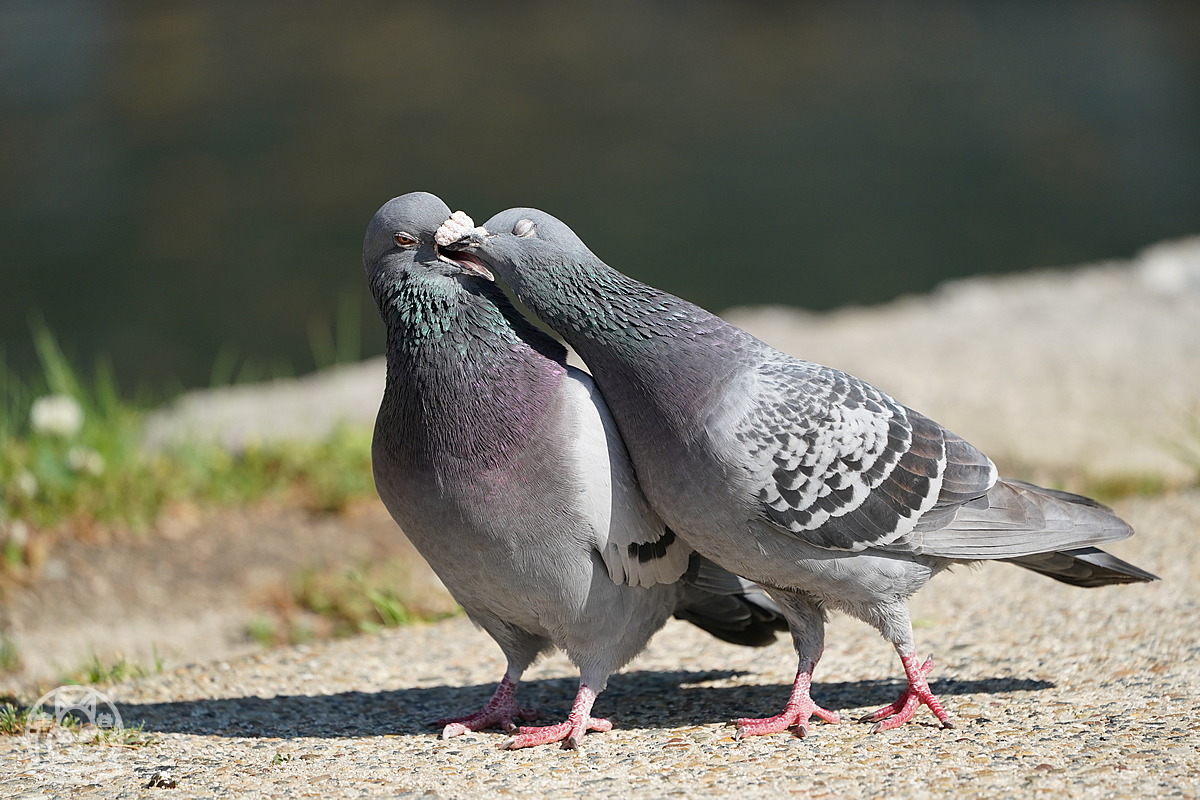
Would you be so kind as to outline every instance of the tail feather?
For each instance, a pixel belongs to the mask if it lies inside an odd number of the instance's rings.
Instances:
[[[788,627],[779,607],[758,585],[725,570],[713,562],[693,553],[688,570],[681,580],[683,590],[675,612],[676,618],[690,622],[723,641],[745,646],[765,646],[774,642],[777,632],[786,631]]]
[[[1068,550],[1037,554],[1004,560],[1074,586],[1089,588],[1110,585],[1157,581],[1159,577],[1095,547]]]
[[[766,646],[774,642],[777,632],[788,630],[786,622],[781,616],[775,616],[740,597],[711,595],[694,599],[676,609],[675,617],[694,624],[719,639],[737,645],[757,647]]]
[[[1107,507],[1085,497],[1002,478],[984,495],[959,505],[953,516],[938,528],[920,530],[912,543],[918,553],[961,560],[994,559],[1007,560],[1060,551],[1072,551],[1129,537],[1134,530]]]

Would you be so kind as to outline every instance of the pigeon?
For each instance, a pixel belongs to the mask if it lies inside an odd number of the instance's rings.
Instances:
[[[810,690],[813,671],[823,652],[826,610],[841,610],[874,626],[899,654],[908,685],[896,702],[866,716],[876,731],[902,726],[925,704],[946,728],[954,723],[928,686],[933,660],[918,660],[906,601],[933,576],[955,564],[1001,559],[1080,587],[1156,580],[1154,576],[1095,547],[1128,537],[1133,530],[1107,508],[1087,498],[999,477],[993,462],[965,440],[850,374],[785,355],[698,306],[625,276],[603,262],[559,219],[535,209],[515,208],[500,213],[442,248],[444,252],[475,256],[504,279],[529,310],[565,338],[585,362],[616,421],[647,499],[666,524],[706,558],[764,587],[783,609],[799,659],[793,690],[783,712],[769,718],[736,720],[739,737],[794,730],[806,736],[812,715],[834,724],[840,717],[814,703]]]
[[[377,490],[390,513],[471,619],[497,642],[507,659],[507,671],[491,699],[480,711],[440,721],[444,738],[498,724],[513,734],[502,745],[510,749],[556,742],[575,749],[586,732],[610,730],[610,721],[591,716],[592,705],[611,674],[632,659],[673,613],[735,644],[768,645],[786,625],[774,603],[762,590],[700,558],[653,513],[641,491],[612,419],[587,373],[566,365],[565,347],[521,317],[474,256],[439,254],[435,233],[451,211],[434,195],[418,192],[396,197],[378,209],[365,234],[363,257],[368,281],[387,331],[386,385],[374,432],[372,455]],[[567,720],[554,726],[516,728],[514,720],[531,720],[535,713],[517,705],[513,694],[524,669],[551,647],[563,649],[580,671],[580,687]]]

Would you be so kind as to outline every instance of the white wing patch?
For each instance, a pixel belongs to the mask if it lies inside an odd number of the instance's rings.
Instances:
[[[654,513],[639,486],[629,458],[616,426],[590,376],[570,367],[564,384],[566,401],[573,404],[578,420],[578,434],[571,446],[583,497],[582,507],[595,537],[594,545],[600,554],[614,583],[641,586],[676,582],[687,569],[691,549]]]

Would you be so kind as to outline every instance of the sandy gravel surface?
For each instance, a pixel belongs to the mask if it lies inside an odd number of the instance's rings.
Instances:
[[[784,701],[796,665],[789,642],[756,651],[725,645],[684,623],[672,622],[600,698],[595,711],[614,720],[613,732],[588,735],[579,754],[548,748],[502,753],[498,730],[441,742],[427,721],[484,703],[504,667],[498,648],[462,618],[349,640],[245,654],[106,687],[128,725],[142,722],[159,742],[136,751],[76,747],[56,769],[36,761],[22,737],[0,737],[0,797],[136,797],[339,796],[772,797],[1200,796],[1200,490],[1193,488],[1116,503],[1139,534],[1111,551],[1163,576],[1158,584],[1081,590],[999,563],[938,577],[911,602],[919,650],[936,658],[932,686],[961,724],[954,731],[937,728],[927,710],[902,729],[872,736],[864,725],[816,726],[805,741],[781,734],[736,743],[723,723],[737,716],[776,713]],[[1138,266],[966,282],[929,298],[817,317],[786,312],[737,316],[739,322],[786,349],[856,371],[1013,463],[1038,469],[1162,473],[1184,484],[1192,474],[1161,445],[1161,437],[1200,396],[1200,279],[1193,288],[1186,247],[1181,269]],[[813,689],[816,700],[851,717],[895,699],[903,686],[897,657],[872,629],[835,615]],[[575,690],[576,672],[558,655],[531,669],[520,695],[553,722],[565,715]],[[155,778],[175,788],[143,788]]]
[[[172,668],[182,663],[219,660],[261,649],[247,632],[256,620],[278,618],[291,581],[308,570],[333,575],[375,563],[392,562],[409,583],[404,597],[420,598],[420,608],[434,616],[456,608],[440,581],[399,530],[378,500],[356,504],[340,515],[317,514],[267,503],[205,515],[193,508],[167,517],[153,536],[129,536],[117,542],[64,541],[42,563],[39,580],[29,586],[9,588],[0,607],[0,628],[20,653],[20,669],[0,676],[0,693],[15,692],[27,696],[35,685],[51,686],[95,657],[108,664],[122,659],[147,668],[157,660]]]
[[[0,738],[0,796],[64,796],[77,790],[99,797],[323,796],[570,796],[603,797],[740,796],[889,797],[1034,795],[1081,797],[1196,796],[1200,791],[1200,557],[1200,491],[1120,504],[1142,535],[1112,549],[1165,578],[1153,585],[1077,590],[1007,565],[993,564],[938,577],[911,603],[920,650],[936,656],[933,687],[961,724],[957,730],[940,730],[926,711],[904,729],[870,736],[865,725],[816,726],[805,741],[782,734],[735,743],[723,722],[738,715],[772,713],[785,699],[795,662],[787,642],[756,651],[722,644],[684,623],[673,622],[600,698],[596,711],[614,719],[613,732],[589,735],[580,754],[548,748],[503,753],[498,730],[441,742],[426,721],[483,703],[504,667],[498,648],[463,619],[315,646],[279,649],[223,662],[193,666],[108,688],[127,723],[141,721],[161,738],[156,746],[121,752],[111,763],[79,777],[38,767],[19,738]],[[902,688],[896,656],[870,628],[838,615],[831,625],[813,696],[849,717],[892,700]],[[565,714],[574,692],[575,673],[560,655],[533,668],[520,694],[552,721]],[[142,789],[157,772],[176,782],[176,789]]]
[[[284,379],[258,384],[238,385],[186,393],[169,406],[151,415],[147,424],[147,444],[153,448],[184,440],[216,440],[234,450],[252,442],[323,439],[339,425],[373,426],[384,386],[385,366],[382,357],[354,364],[340,365],[296,379]]]

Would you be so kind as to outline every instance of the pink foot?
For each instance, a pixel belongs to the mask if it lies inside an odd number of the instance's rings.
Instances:
[[[918,665],[915,654],[900,657],[907,676],[908,686],[905,692],[898,700],[863,717],[860,721],[878,723],[871,729],[873,733],[897,728],[911,720],[920,704],[927,705],[945,728],[955,728],[953,720],[930,690],[926,678],[933,668],[933,662],[931,656],[924,664]]]
[[[501,744],[501,749],[516,749],[558,742],[562,742],[563,749],[578,749],[584,734],[588,731],[606,732],[612,729],[612,723],[606,719],[594,718],[589,714],[597,696],[588,686],[581,684],[567,721],[555,725],[540,727],[520,727],[515,735],[510,737]]]
[[[808,721],[814,714],[828,724],[837,724],[840,720],[838,715],[815,705],[810,696],[811,672],[798,671],[789,700],[781,714],[773,717],[757,719],[753,718],[738,719],[733,724],[737,727],[736,738],[782,732],[792,727],[796,727],[796,735],[802,738],[808,734]]]
[[[481,710],[465,716],[437,720],[434,724],[443,726],[442,739],[448,739],[472,731],[477,731],[498,723],[505,731],[510,732],[516,728],[512,718],[531,720],[536,718],[538,712],[534,709],[523,709],[516,704],[513,696],[517,684],[505,675],[492,697]]]

